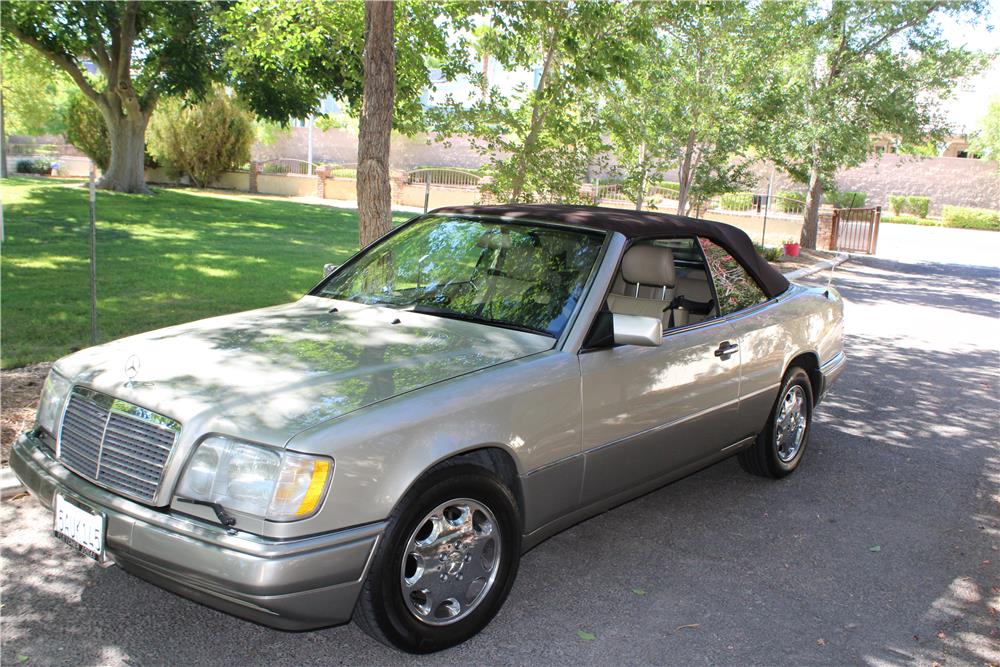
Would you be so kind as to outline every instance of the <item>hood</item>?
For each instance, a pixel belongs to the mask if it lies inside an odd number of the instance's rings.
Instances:
[[[406,311],[308,296],[295,303],[192,322],[131,337],[87,349],[58,361],[55,370],[76,383],[118,397],[180,421],[186,434],[221,433],[280,446],[298,432],[372,404],[437,382],[553,348],[554,342],[550,337]],[[125,369],[134,356],[138,367],[131,383]]]

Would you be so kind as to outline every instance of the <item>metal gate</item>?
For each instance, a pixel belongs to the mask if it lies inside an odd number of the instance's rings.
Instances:
[[[832,228],[832,236],[834,243],[834,249],[843,251],[875,254],[881,215],[881,207],[867,208],[835,209],[833,213]]]

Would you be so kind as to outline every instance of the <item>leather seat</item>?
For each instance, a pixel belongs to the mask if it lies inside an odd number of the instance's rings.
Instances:
[[[669,307],[675,296],[676,274],[673,251],[669,248],[648,244],[631,246],[624,256],[619,277],[612,288],[607,300],[609,309],[614,313],[660,318],[665,328],[687,325],[686,311],[680,310],[673,312]]]

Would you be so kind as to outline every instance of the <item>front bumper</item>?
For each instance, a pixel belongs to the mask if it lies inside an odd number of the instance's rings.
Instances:
[[[274,540],[243,532],[232,534],[211,524],[133,502],[90,483],[66,469],[32,433],[24,433],[11,450],[10,466],[19,479],[39,501],[51,510],[56,492],[103,513],[106,517],[106,551],[113,562],[132,573],[166,589],[219,610],[272,627],[287,630],[305,630],[348,622],[385,523],[370,524],[337,532],[291,540]]]

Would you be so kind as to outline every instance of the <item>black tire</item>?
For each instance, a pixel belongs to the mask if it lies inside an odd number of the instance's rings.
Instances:
[[[814,405],[812,387],[807,373],[801,367],[792,367],[787,372],[764,429],[757,437],[753,445],[738,454],[738,460],[742,468],[749,473],[770,478],[782,478],[794,472],[800,464],[807,446],[811,425]],[[794,386],[800,386],[805,395],[804,408],[806,421],[804,434],[795,456],[785,461],[779,455],[775,424],[782,402]]]
[[[363,631],[384,644],[411,653],[431,653],[462,643],[479,632],[492,620],[507,598],[518,570],[521,548],[521,520],[516,501],[511,491],[495,473],[476,464],[458,459],[433,468],[414,484],[397,505],[389,519],[388,526],[373,560],[354,613],[354,620]],[[449,625],[431,625],[418,619],[404,601],[400,572],[408,541],[428,513],[443,503],[459,498],[474,500],[489,508],[498,522],[500,539],[498,570],[492,586],[468,614]]]

